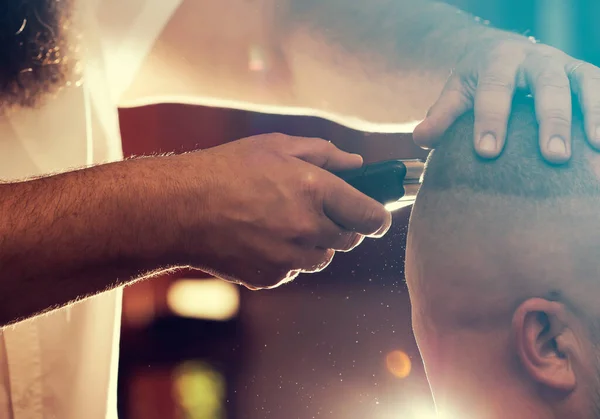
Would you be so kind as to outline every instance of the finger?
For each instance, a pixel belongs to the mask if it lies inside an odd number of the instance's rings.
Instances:
[[[539,140],[541,152],[545,159],[552,163],[564,163],[571,157],[571,122],[572,116],[571,89],[568,77],[562,65],[548,58],[540,57],[540,55],[531,55],[525,62],[524,67],[527,81],[534,96],[536,116],[539,124]]]
[[[302,160],[320,167],[329,171],[333,171],[346,170],[361,167],[363,163],[363,159],[360,155],[350,153],[343,151],[330,142],[322,139],[316,138],[292,137],[293,141],[287,146],[285,152]]]
[[[508,121],[515,89],[516,77],[518,70],[518,65],[512,65],[504,63],[491,65],[489,70],[481,74],[478,80],[474,106],[475,125],[474,130],[474,144],[477,154],[484,158],[490,159],[498,157],[504,146]]]
[[[317,240],[317,247],[325,249],[332,249],[338,251],[347,252],[352,250],[358,246],[364,240],[364,236],[355,232],[349,231],[339,227],[330,220],[324,217],[323,224],[319,238]]]
[[[346,230],[372,237],[381,237],[388,231],[391,225],[391,214],[383,205],[352,187],[342,180],[332,175],[326,187],[323,199],[323,212],[333,222]]]
[[[312,273],[319,272],[325,269],[331,262],[336,252],[332,249],[323,249],[315,248],[313,249],[305,250],[302,256],[301,267],[300,271],[306,273]]]
[[[471,108],[473,104],[472,95],[468,93],[468,89],[463,83],[458,75],[452,75],[448,80],[439,98],[430,109],[424,121],[419,124],[415,129],[413,133],[413,138],[416,144],[424,148],[433,148],[437,143],[443,134],[457,119]]]
[[[577,95],[581,109],[584,115],[585,130],[588,140],[593,147],[600,149],[600,69],[592,64],[574,60],[565,68],[568,73],[572,89]]]

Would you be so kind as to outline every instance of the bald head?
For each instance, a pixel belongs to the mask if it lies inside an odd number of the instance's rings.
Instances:
[[[575,112],[573,124],[573,157],[567,165],[551,166],[542,159],[539,149],[533,99],[519,96],[515,101],[508,131],[508,140],[503,154],[496,161],[482,160],[476,156],[472,148],[473,128],[473,114],[467,114],[450,129],[440,147],[431,153],[418,199],[412,214],[410,240],[413,248],[420,248],[419,259],[432,259],[424,268],[444,268],[448,273],[459,269],[461,275],[447,282],[444,291],[459,294],[456,287],[470,283],[473,287],[471,294],[480,301],[492,302],[501,296],[516,304],[526,297],[539,296],[562,300],[576,309],[583,304],[588,292],[600,285],[600,264],[595,263],[600,255],[600,218],[597,214],[600,207],[600,155],[590,149],[584,137],[580,114]],[[468,310],[475,317],[472,321],[485,320],[479,313]],[[594,297],[590,311],[597,305]],[[506,308],[502,300],[500,309]]]
[[[568,364],[552,364],[573,370],[573,363],[592,362],[594,330],[595,319],[600,317],[600,218],[597,214],[600,207],[600,164],[597,154],[589,149],[582,132],[581,118],[575,113],[573,128],[573,159],[565,166],[551,166],[544,162],[539,151],[537,126],[532,98],[520,97],[515,100],[504,153],[495,161],[480,160],[473,151],[473,114],[466,115],[449,130],[439,148],[431,153],[420,192],[411,217],[407,251],[407,277],[413,305],[413,324],[434,391],[443,395],[451,380],[454,389],[462,388],[464,393],[476,393],[481,389],[495,390],[502,375],[514,390],[521,384],[519,395],[525,405],[538,403],[541,409],[549,408],[546,400],[525,397],[540,384],[550,387],[558,385],[534,367],[536,348],[566,342],[559,333],[565,325],[589,345],[576,351]],[[481,408],[493,418],[508,414],[483,395],[469,403],[483,402]],[[557,379],[563,387],[572,378],[567,372]],[[497,373],[484,375],[490,369],[503,366]],[[473,361],[478,359],[480,371],[472,368]],[[542,336],[545,329],[553,333]],[[533,417],[554,417],[541,414]],[[563,355],[555,351],[558,360]]]

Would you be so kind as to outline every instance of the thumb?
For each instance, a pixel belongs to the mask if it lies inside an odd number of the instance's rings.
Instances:
[[[287,150],[289,154],[300,159],[329,171],[339,171],[357,168],[362,166],[363,160],[361,156],[343,151],[330,142],[319,138],[295,138],[290,148]]]

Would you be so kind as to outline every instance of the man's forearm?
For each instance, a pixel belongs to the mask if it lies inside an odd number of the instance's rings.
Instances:
[[[147,274],[160,265],[161,257],[154,243],[148,243],[148,237],[156,237],[166,241],[168,235],[161,231],[160,205],[150,201],[150,197],[160,196],[162,191],[151,181],[142,161],[129,161],[24,182],[0,185],[0,327],[16,321],[126,283]],[[145,231],[154,224],[141,221],[150,214],[156,217],[155,232]]]
[[[500,32],[479,23],[471,16],[450,5],[426,0],[376,0],[368,2],[341,0],[290,0],[289,7],[285,10],[280,29],[285,34],[284,49],[292,74],[294,93],[300,102],[329,114],[347,123],[368,129],[394,131],[395,124],[422,119],[427,109],[437,98],[451,70],[473,41]]]

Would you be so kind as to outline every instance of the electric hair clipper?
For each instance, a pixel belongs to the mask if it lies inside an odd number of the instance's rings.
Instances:
[[[421,183],[421,177],[424,169],[425,161],[418,159],[410,159],[404,160],[400,159],[379,162],[365,165],[357,169],[334,173],[339,177],[363,193],[383,204],[390,210],[396,210],[413,204]]]

